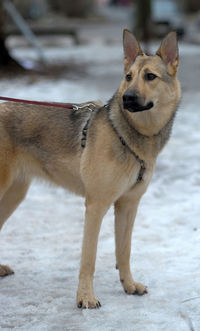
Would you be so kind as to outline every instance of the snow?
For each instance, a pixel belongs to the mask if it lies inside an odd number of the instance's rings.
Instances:
[[[200,90],[193,92],[189,88],[185,91],[176,119],[171,140],[158,159],[156,170],[148,190],[141,202],[136,220],[133,237],[131,263],[135,279],[144,283],[148,286],[149,293],[143,297],[127,295],[123,292],[115,265],[113,219],[113,208],[109,210],[103,221],[99,240],[95,279],[95,291],[103,306],[98,310],[78,310],[75,300],[78,278],[84,216],[84,200],[60,188],[40,183],[34,182],[25,200],[6,223],[1,233],[0,243],[1,247],[0,256],[1,263],[10,265],[15,270],[15,274],[0,280],[0,330],[17,330],[118,331],[154,331],[189,330],[191,322],[196,331],[200,329],[199,303],[200,299],[200,255],[199,251],[200,235],[199,217],[200,181],[200,158],[199,147],[200,141],[199,118]],[[1,95],[41,100],[71,102],[78,102],[96,99],[106,101],[113,93],[122,75],[122,46],[118,44],[110,45],[92,43],[68,49],[46,48],[45,53],[49,60],[59,59],[65,61],[82,62],[86,68],[86,75],[79,80],[63,79],[57,80],[42,78],[31,81],[29,77],[15,77],[11,80],[2,77],[0,83]],[[199,56],[200,47],[183,45],[180,50],[182,56]],[[31,59],[35,56],[28,48],[15,50],[15,55],[19,57],[25,54]]]

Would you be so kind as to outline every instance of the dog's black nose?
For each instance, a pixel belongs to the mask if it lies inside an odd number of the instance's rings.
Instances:
[[[133,92],[128,91],[124,93],[123,97],[123,101],[124,105],[130,105],[132,103],[138,103],[138,97],[136,93],[134,92]]]
[[[126,109],[131,112],[139,112],[151,109],[154,105],[152,101],[151,101],[146,104],[141,103],[141,98],[134,92],[126,91],[123,96],[123,105],[124,109]]]

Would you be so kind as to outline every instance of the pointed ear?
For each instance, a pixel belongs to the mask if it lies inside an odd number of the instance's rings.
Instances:
[[[129,30],[125,29],[123,33],[123,38],[124,56],[124,66],[125,72],[127,71],[130,66],[135,60],[138,55],[143,55],[143,52],[139,44],[134,36]]]
[[[168,73],[171,75],[173,75],[177,72],[177,68],[179,63],[179,56],[178,47],[177,36],[176,32],[170,32],[164,39],[161,44],[161,45],[156,54],[159,56],[160,56],[167,66]]]

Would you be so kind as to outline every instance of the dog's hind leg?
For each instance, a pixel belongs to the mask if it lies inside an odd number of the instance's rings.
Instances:
[[[147,288],[142,284],[134,281],[130,270],[130,262],[131,244],[132,232],[135,218],[139,201],[138,200],[134,201],[128,194],[127,196],[121,197],[115,204],[115,234],[116,250],[116,254],[117,270],[119,268],[120,280],[124,289],[126,293],[131,294],[137,294],[141,295],[147,292]]]
[[[0,229],[1,229],[3,225],[8,218],[13,212],[24,198],[27,192],[29,186],[29,182],[24,182],[16,180],[8,187],[8,188],[3,195],[3,191],[1,188],[1,197],[2,195],[0,202]],[[13,271],[10,267],[3,265],[0,264],[0,277],[6,276],[13,273]],[[4,188],[5,190],[5,185]]]

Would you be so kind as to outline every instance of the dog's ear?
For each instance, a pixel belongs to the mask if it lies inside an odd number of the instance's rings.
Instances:
[[[125,29],[123,33],[123,39],[124,57],[124,68],[126,73],[127,71],[130,66],[135,60],[138,55],[143,55],[143,52],[138,42],[134,36],[129,30]]]
[[[177,71],[177,69],[179,62],[179,56],[178,47],[177,36],[176,32],[170,32],[164,39],[161,44],[156,54],[159,56],[160,56],[167,66],[167,70],[170,75],[174,75]]]

